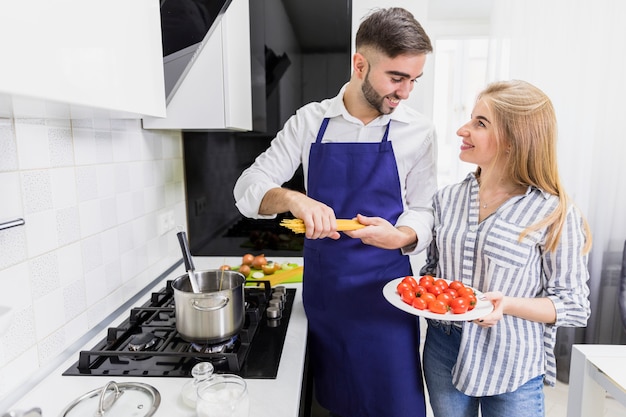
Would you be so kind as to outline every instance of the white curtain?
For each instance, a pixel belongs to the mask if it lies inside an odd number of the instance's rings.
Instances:
[[[524,79],[544,90],[551,98],[556,108],[559,125],[559,164],[561,177],[567,191],[588,218],[595,239],[590,259],[592,316],[585,331],[578,331],[574,337],[576,343],[625,343],[624,333],[617,312],[616,291],[626,232],[626,26],[626,2],[611,0],[499,0],[494,2],[489,60],[489,80],[508,79]]]

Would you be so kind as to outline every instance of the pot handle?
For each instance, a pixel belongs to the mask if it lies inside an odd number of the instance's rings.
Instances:
[[[194,299],[191,304],[193,308],[194,308],[201,311],[213,311],[218,310],[223,308],[228,304],[229,300],[229,298],[225,296],[221,295],[214,297],[217,298],[221,298],[218,305],[208,306],[204,306],[199,303],[199,301],[203,301],[205,299]]]

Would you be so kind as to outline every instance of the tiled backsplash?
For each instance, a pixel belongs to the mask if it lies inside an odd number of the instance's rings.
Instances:
[[[0,223],[19,218],[25,219],[25,225],[0,231],[0,306],[12,307],[13,320],[5,333],[0,335],[0,400],[36,371],[82,336],[181,258],[174,230],[159,236],[157,222],[160,214],[172,211],[177,225],[185,225],[186,220],[182,140],[181,132],[142,130],[140,120],[92,119],[76,120],[54,119],[0,119]]]

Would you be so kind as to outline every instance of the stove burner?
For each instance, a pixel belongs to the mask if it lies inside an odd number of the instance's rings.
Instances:
[[[79,376],[132,377],[190,377],[193,366],[199,362],[210,362],[214,367],[216,374],[233,373],[248,379],[276,378],[296,290],[288,288],[286,301],[280,319],[273,318],[272,309],[266,314],[272,293],[269,281],[259,281],[261,285],[244,287],[246,304],[244,325],[240,332],[232,339],[212,345],[203,345],[203,341],[194,346],[177,332],[172,281],[166,281],[165,287],[154,293],[143,305],[130,309],[129,317],[117,326],[108,328],[104,337],[88,350],[81,350],[77,361],[66,370],[63,375]]]
[[[232,338],[222,343],[214,344],[206,344],[202,345],[197,343],[192,343],[190,346],[190,351],[200,353],[222,353],[228,350],[232,350],[233,347],[237,341],[238,336],[233,336]]]
[[[128,350],[133,352],[140,351],[152,350],[158,343],[160,339],[151,333],[140,333],[132,336],[128,344]]]

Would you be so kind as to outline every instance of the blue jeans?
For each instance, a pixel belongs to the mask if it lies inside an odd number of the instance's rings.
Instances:
[[[457,326],[429,320],[423,356],[423,368],[431,406],[435,417],[478,417],[479,406],[482,417],[543,417],[545,413],[543,386],[543,375],[537,376],[526,383],[513,392],[491,396],[479,397],[468,396],[456,389],[452,383],[452,369],[456,361],[461,338],[461,329]]]

